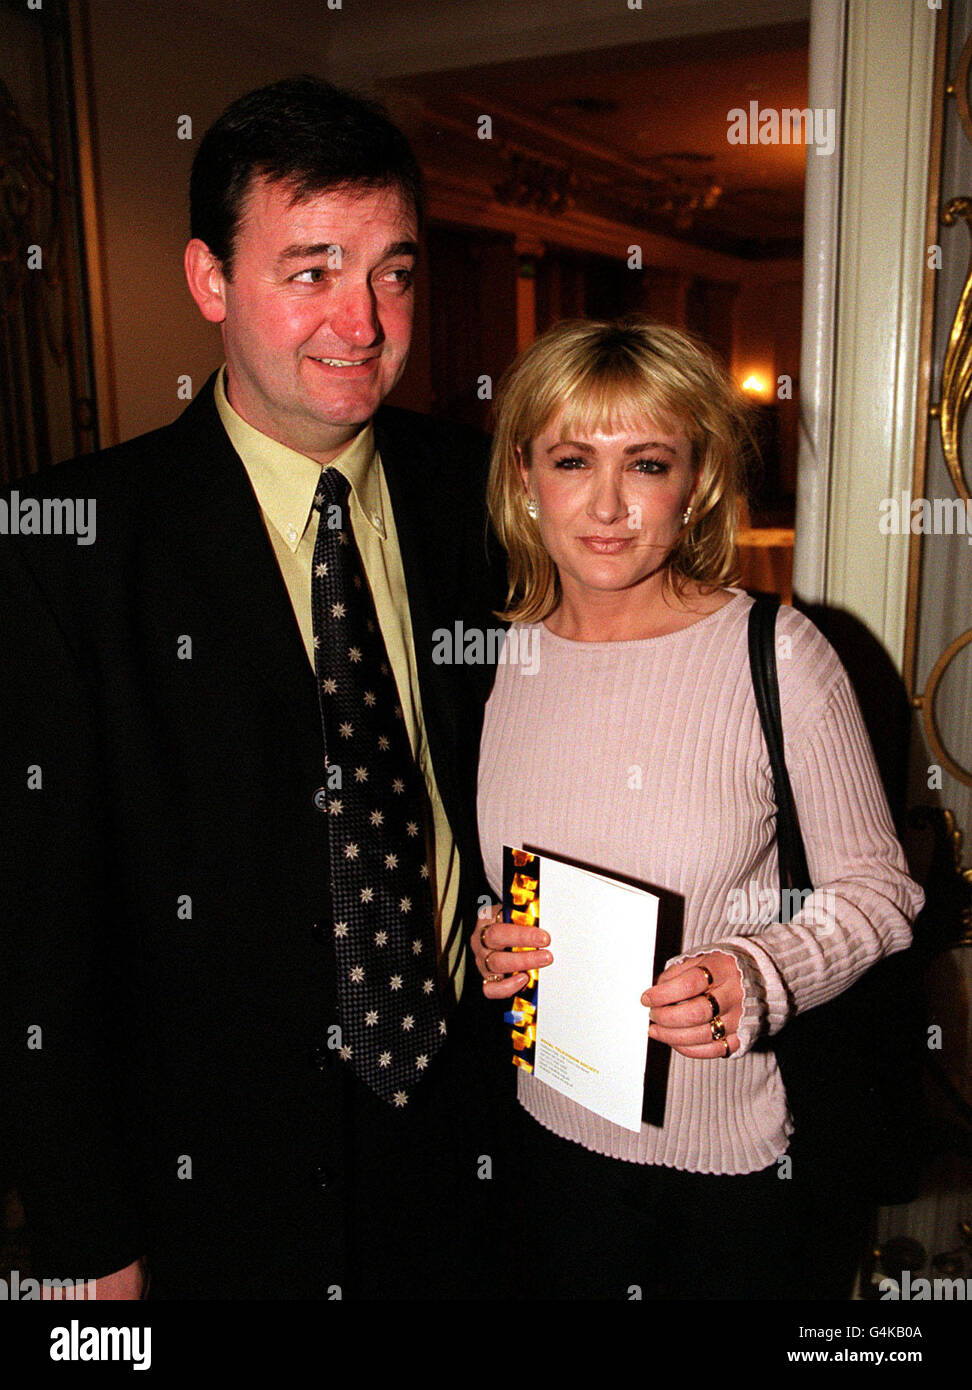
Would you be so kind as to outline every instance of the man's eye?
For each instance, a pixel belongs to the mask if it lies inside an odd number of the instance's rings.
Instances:
[[[382,278],[391,282],[396,286],[403,289],[407,289],[412,285],[414,277],[414,270],[410,267],[396,267],[384,272]]]
[[[318,266],[306,269],[299,272],[292,277],[293,281],[301,283],[311,283],[316,284],[321,282],[324,278],[326,274],[326,268]]]

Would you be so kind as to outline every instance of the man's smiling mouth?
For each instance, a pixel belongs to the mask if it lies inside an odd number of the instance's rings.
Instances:
[[[374,361],[375,357],[369,357],[361,359],[341,359],[334,357],[311,357],[311,360],[319,362],[329,366],[344,367],[359,366]]]

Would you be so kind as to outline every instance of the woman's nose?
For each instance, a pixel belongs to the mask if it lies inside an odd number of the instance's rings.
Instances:
[[[612,524],[627,514],[627,508],[623,498],[619,479],[609,476],[605,476],[596,480],[593,489],[590,508],[592,515],[599,521],[606,524]]]

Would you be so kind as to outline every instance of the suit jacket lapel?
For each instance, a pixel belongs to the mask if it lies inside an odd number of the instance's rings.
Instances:
[[[191,590],[197,619],[224,650],[229,669],[245,668],[245,675],[282,702],[291,715],[320,723],[315,683],[286,588],[243,463],[231,445],[215,409],[212,377],[195,401],[170,428],[176,463],[169,466],[161,485],[167,494],[168,515],[180,516],[182,523],[175,535],[182,550],[179,569]]]
[[[438,788],[450,823],[456,831],[463,825],[467,808],[462,807],[449,749],[455,747],[457,713],[447,695],[443,675],[447,668],[432,664],[433,607],[429,592],[438,553],[444,510],[436,501],[444,496],[443,460],[414,429],[403,433],[395,418],[380,410],[374,420],[376,445],[382,461],[392,505],[407,590],[411,626],[418,671],[425,729]],[[459,576],[442,575],[443,581],[458,586]]]

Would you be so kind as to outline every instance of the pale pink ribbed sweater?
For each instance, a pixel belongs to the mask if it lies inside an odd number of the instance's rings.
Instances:
[[[683,954],[729,947],[738,962],[746,991],[739,1052],[729,1060],[694,1060],[672,1053],[664,1122],[635,1134],[611,1124],[521,1072],[519,1101],[546,1128],[606,1155],[707,1173],[745,1173],[767,1166],[785,1151],[791,1129],[783,1087],[772,1052],[750,1049],[760,1031],[778,1032],[792,1009],[803,1010],[835,996],[878,958],[906,947],[924,894],[910,878],[893,828],[855,696],[838,657],[814,624],[793,609],[781,607],[777,626],[778,662],[786,755],[816,894],[790,923],[738,922],[740,888],[755,905],[760,890],[778,890],[772,779],[751,685],[747,646],[748,595],[737,589],[728,605],[681,631],[648,640],[591,644],[564,639],[537,624],[538,668],[531,676],[523,663],[500,665],[486,715],[479,771],[479,824],[487,875],[499,898],[502,844],[530,844],[685,895]],[[828,910],[814,926],[814,901]]]

